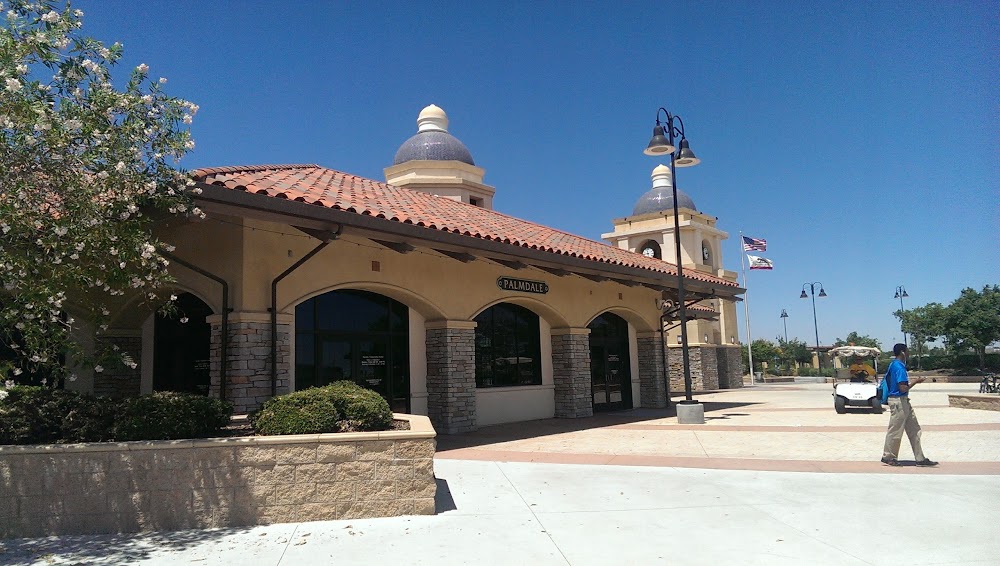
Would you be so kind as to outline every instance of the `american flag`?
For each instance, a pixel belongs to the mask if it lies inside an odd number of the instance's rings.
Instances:
[[[766,251],[766,240],[744,236],[742,236],[743,244],[743,251]]]

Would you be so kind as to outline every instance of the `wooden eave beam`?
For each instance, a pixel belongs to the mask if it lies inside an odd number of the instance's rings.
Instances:
[[[434,251],[463,263],[470,263],[476,259],[475,255],[464,252],[460,252],[435,248]]]
[[[415,250],[415,247],[405,242],[394,242],[369,238],[374,242],[386,248],[401,254],[406,254]]]

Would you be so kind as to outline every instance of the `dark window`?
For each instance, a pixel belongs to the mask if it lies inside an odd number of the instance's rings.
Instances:
[[[381,393],[396,412],[409,412],[408,308],[403,304],[383,295],[357,290],[339,290],[326,293],[303,302],[296,307],[296,390],[317,386],[323,386],[339,380],[350,380]]]
[[[208,395],[210,386],[210,367],[211,325],[205,319],[212,314],[211,308],[193,294],[181,293],[175,302],[179,312],[176,317],[168,318],[158,313],[154,324],[154,347],[153,388],[157,391],[175,391]]]
[[[476,317],[476,379],[477,387],[495,387],[542,384],[541,372],[539,317],[528,309],[512,304],[501,303],[488,309]]]

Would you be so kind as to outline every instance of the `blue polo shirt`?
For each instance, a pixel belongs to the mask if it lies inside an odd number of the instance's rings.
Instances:
[[[886,371],[885,380],[888,386],[888,397],[903,397],[908,395],[908,393],[901,393],[899,389],[899,383],[908,383],[908,378],[905,365],[897,359],[891,362]]]

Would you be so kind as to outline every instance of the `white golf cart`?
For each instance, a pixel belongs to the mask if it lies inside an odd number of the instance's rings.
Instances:
[[[876,413],[883,413],[883,408],[877,393],[877,359],[881,352],[876,348],[850,345],[837,347],[829,351],[830,355],[851,361],[847,371],[849,375],[849,382],[839,382],[834,377],[834,407],[838,414],[846,413],[848,407],[863,407],[871,409]]]

